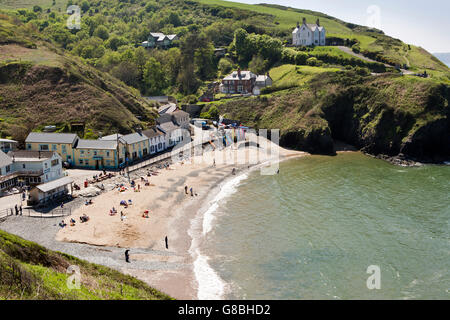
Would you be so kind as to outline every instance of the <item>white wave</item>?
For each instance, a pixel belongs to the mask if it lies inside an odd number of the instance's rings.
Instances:
[[[196,250],[197,257],[194,262],[194,273],[198,283],[198,300],[222,300],[225,292],[226,285],[220,277],[210,266],[208,262],[209,258],[201,254],[199,249]]]
[[[210,207],[208,209],[204,214],[203,223],[203,235],[205,235],[211,231],[213,223],[216,217],[213,213],[216,211],[219,206],[219,202],[237,191],[237,187],[240,183],[240,182],[248,177],[247,173],[240,175],[233,179],[226,182],[220,189],[218,193],[210,203]]]
[[[200,245],[206,234],[212,230],[213,224],[215,217],[214,213],[219,206],[219,202],[237,191],[236,188],[242,180],[246,179],[248,175],[246,173],[228,181],[221,186],[219,191],[210,203],[210,206],[206,212],[202,215],[201,214],[191,221],[191,226],[189,233],[192,238],[192,243],[189,251],[193,257],[194,262],[193,264],[194,274],[198,285],[197,296],[199,300],[222,300],[226,291],[227,285],[211,267],[208,262],[210,258],[202,254],[200,250]],[[197,235],[201,235],[201,237],[195,236]]]

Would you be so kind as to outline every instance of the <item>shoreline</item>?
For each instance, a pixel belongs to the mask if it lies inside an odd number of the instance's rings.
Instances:
[[[204,272],[215,272],[207,264],[207,257],[201,254],[201,246],[205,221],[205,213],[210,209],[211,203],[220,193],[223,187],[235,179],[242,180],[242,176],[275,160],[279,162],[296,157],[308,155],[304,152],[287,150],[275,145],[278,150],[279,159],[258,154],[259,161],[253,165],[222,162],[218,161],[217,166],[213,165],[212,155],[226,158],[244,156],[250,159],[251,152],[261,150],[254,147],[239,149],[238,144],[227,148],[204,153],[202,161],[195,161],[196,155],[187,163],[178,162],[171,165],[169,170],[160,170],[159,175],[150,178],[151,187],[144,187],[137,193],[128,190],[122,194],[115,190],[106,192],[94,198],[94,206],[82,207],[71,215],[78,221],[78,216],[90,209],[88,214],[91,218],[89,222],[60,230],[56,236],[56,240],[65,242],[82,243],[90,245],[130,249],[131,261],[159,263],[168,266],[155,269],[138,269],[126,266],[120,271],[133,275],[161,291],[177,299],[199,299],[199,287],[203,287]],[[117,205],[120,198],[133,200],[133,206],[125,210],[128,219],[121,222],[118,217],[110,217],[107,213],[113,204]],[[185,194],[184,185],[192,186],[196,195],[192,197]],[[140,215],[144,209],[150,209],[150,219],[144,219]],[[159,253],[147,254],[136,254],[141,250],[154,251]],[[169,248],[165,248],[164,239],[167,235]],[[139,171],[131,175],[136,179],[140,175]],[[216,299],[220,299],[221,294],[211,296]],[[231,174],[233,168],[236,168],[236,175]],[[271,143],[264,152],[268,153],[269,146],[273,148]],[[200,297],[206,298],[201,292]],[[214,219],[213,215],[208,217]]]

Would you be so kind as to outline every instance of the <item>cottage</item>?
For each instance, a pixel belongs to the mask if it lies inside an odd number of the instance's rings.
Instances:
[[[115,139],[107,140],[102,139],[96,140],[88,140],[80,139],[74,153],[76,161],[75,166],[90,169],[94,169],[98,170],[103,169],[114,169],[118,167],[120,163],[124,162],[124,158],[120,158],[118,155],[118,150],[125,153],[124,143],[120,140]]]
[[[76,134],[58,133],[47,133],[33,132],[28,135],[25,141],[26,146],[26,150],[39,151],[54,151],[58,153],[62,158],[62,160],[67,162],[71,164],[75,164],[74,157],[74,150],[79,139],[79,138]]]
[[[319,19],[316,20],[316,24],[306,24],[306,18],[303,18],[303,22],[301,26],[298,22],[297,26],[292,33],[293,37],[293,46],[311,46],[313,45],[318,46],[325,46],[326,42],[326,31],[324,27],[320,25]]]
[[[145,157],[149,154],[149,141],[147,137],[141,132],[137,132],[125,135],[121,138],[125,143],[127,152],[126,155],[128,162],[136,161]]]
[[[235,94],[243,94],[252,93],[256,81],[257,75],[256,75],[250,71],[242,71],[238,69],[224,78],[220,86],[220,90],[222,93]]]
[[[250,94],[259,95],[262,88],[272,85],[272,80],[269,75],[256,75],[250,71],[241,71],[239,68],[238,70],[225,77],[222,81],[222,83],[219,87],[220,92],[228,94]]]
[[[149,140],[150,154],[154,154],[165,150],[166,148],[165,134],[158,126],[154,126],[142,132]]]
[[[188,129],[190,117],[188,113],[179,109],[171,113],[172,117],[172,121],[177,125],[185,129]]]
[[[179,39],[177,35],[175,34],[170,35],[166,35],[162,33],[151,33],[148,37],[147,41],[142,42],[142,46],[145,48],[156,48],[154,47],[166,48],[170,47],[173,43],[174,41]]]

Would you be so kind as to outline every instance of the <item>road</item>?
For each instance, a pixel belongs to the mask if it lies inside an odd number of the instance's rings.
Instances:
[[[376,62],[380,63],[378,61],[365,57],[364,55],[353,52],[351,48],[343,46],[338,46],[339,49],[349,54],[359,58],[365,61],[372,62]],[[409,75],[414,74],[414,72],[404,69],[400,69],[401,73]],[[383,64],[387,67],[394,67],[394,66],[385,63]]]

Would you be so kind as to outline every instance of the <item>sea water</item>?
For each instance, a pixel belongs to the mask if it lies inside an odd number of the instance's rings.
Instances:
[[[431,165],[410,168],[400,167],[357,153],[344,153],[335,157],[313,156],[285,161],[280,164],[280,174],[272,176],[262,176],[257,170],[231,181],[224,192],[212,202],[203,217],[203,240],[197,250],[196,275],[203,283],[199,288],[199,298],[254,299],[450,299],[450,167]],[[367,283],[372,274],[367,272],[370,265],[379,267],[379,289],[370,289]]]

